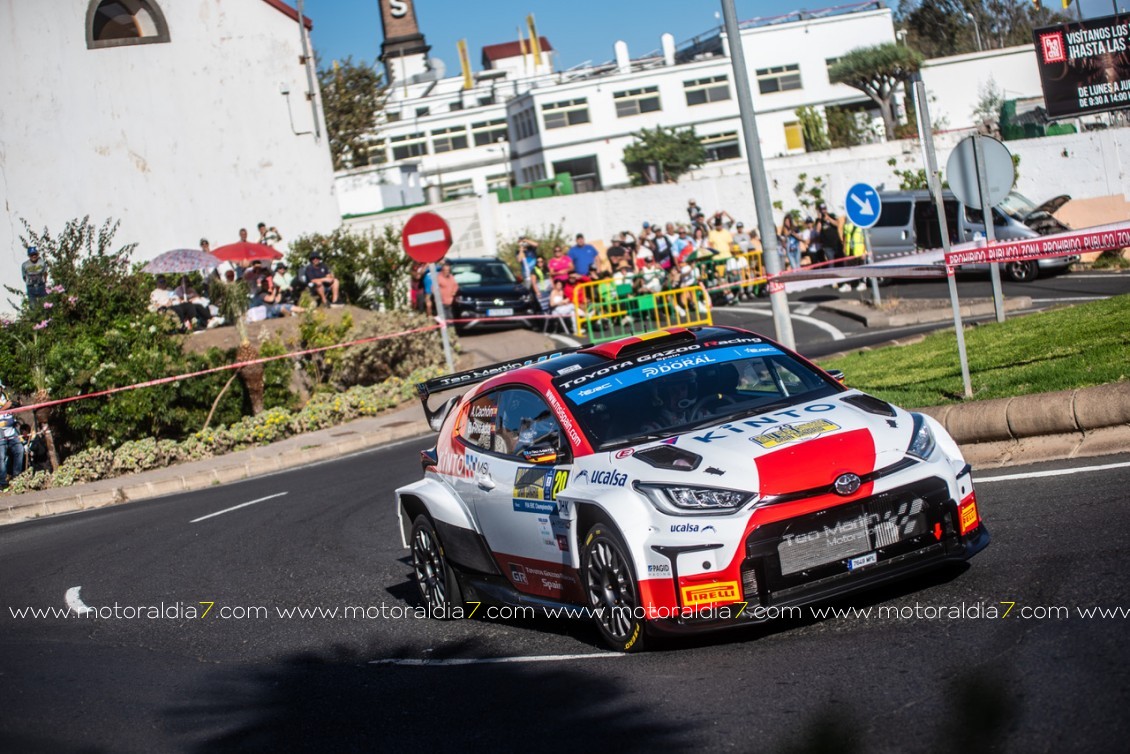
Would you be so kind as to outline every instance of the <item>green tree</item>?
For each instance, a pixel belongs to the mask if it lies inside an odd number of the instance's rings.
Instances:
[[[824,119],[820,113],[813,106],[805,106],[796,109],[795,113],[799,120],[801,125],[806,151],[811,152],[828,150],[831,146],[829,141]]]
[[[299,237],[290,244],[289,266],[296,271],[307,264],[310,253],[317,251],[340,282],[342,296],[348,302],[364,308],[392,310],[409,308],[408,291],[413,264],[401,247],[400,230],[387,224],[380,231],[372,230],[361,232],[341,227],[329,234],[315,234]]]
[[[901,0],[895,15],[895,22],[907,32],[906,43],[928,58],[941,57],[977,51],[978,30],[984,49],[1002,48],[1017,45],[1031,44],[1033,28],[1069,21],[1069,17],[1058,10],[1059,3],[1049,4],[1057,7],[1045,7],[1023,0]]]
[[[879,106],[888,140],[894,140],[896,123],[892,106],[892,101],[897,85],[907,82],[921,68],[922,56],[916,51],[901,45],[888,43],[879,45],[854,49],[839,59],[829,70],[829,79],[834,83],[842,83],[862,91]]]
[[[386,97],[381,74],[374,68],[362,62],[354,64],[348,56],[343,62],[334,61],[332,67],[319,70],[318,75],[331,153],[335,170],[369,165],[368,149],[375,141],[374,131]]]
[[[680,176],[706,161],[706,152],[701,140],[692,127],[682,130],[660,126],[652,130],[644,129],[633,135],[635,140],[624,149],[623,161],[631,177],[633,185],[641,185],[664,182],[676,182]]]

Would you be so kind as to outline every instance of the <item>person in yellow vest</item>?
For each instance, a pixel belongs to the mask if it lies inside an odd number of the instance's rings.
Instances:
[[[865,230],[846,220],[843,232],[845,260],[845,265],[860,265],[865,263],[866,249]],[[859,290],[866,290],[866,280],[861,278],[854,289]],[[851,285],[845,282],[837,288],[841,291],[851,291]]]

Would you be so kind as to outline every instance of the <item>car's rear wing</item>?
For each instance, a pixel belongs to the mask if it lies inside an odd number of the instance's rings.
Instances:
[[[428,399],[432,394],[476,384],[495,376],[556,357],[578,351],[588,345],[569,348],[557,349],[521,358],[442,376],[416,384],[416,389],[429,425],[434,431],[438,431],[451,407],[457,402],[458,397],[446,401],[433,412],[428,405]]]

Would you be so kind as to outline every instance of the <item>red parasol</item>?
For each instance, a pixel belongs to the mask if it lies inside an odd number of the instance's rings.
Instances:
[[[267,245],[240,241],[211,250],[211,254],[219,260],[239,264],[246,264],[254,260],[275,260],[283,258],[283,254]]]

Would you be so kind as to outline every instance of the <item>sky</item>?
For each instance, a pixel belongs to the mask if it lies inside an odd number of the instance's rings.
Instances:
[[[599,63],[614,59],[613,44],[618,40],[626,41],[632,58],[659,50],[661,34],[671,32],[677,45],[721,25],[721,0],[553,0],[488,0],[473,5],[466,0],[414,0],[419,27],[431,49],[430,55],[444,61],[448,76],[458,75],[457,40],[466,38],[473,68],[479,71],[482,46],[517,40],[519,25],[525,37],[525,18],[532,12],[540,36],[547,37],[557,53],[557,69],[562,70],[588,62]],[[304,11],[313,22],[312,41],[324,64],[351,56],[354,62],[374,63],[379,55],[382,35],[378,0],[304,0]],[[775,0],[734,0],[739,20],[782,14],[802,8],[817,9],[843,4],[846,0],[810,0],[806,3]],[[1110,15],[1111,0],[1082,0],[1084,17]],[[889,0],[888,5],[897,8],[897,0]]]

